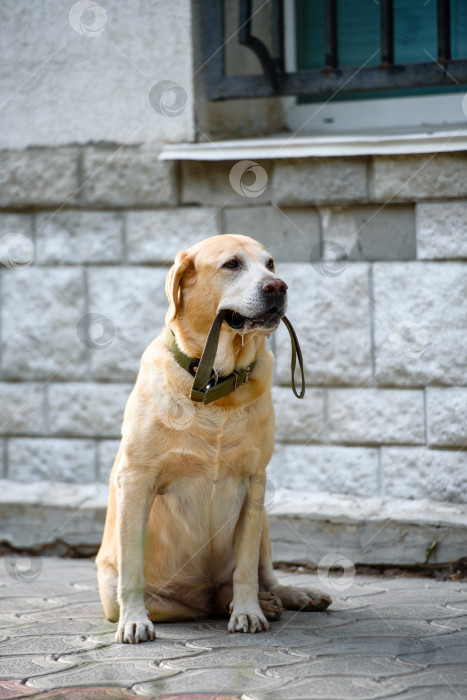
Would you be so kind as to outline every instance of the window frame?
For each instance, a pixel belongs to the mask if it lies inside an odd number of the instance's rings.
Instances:
[[[361,132],[368,133],[391,133],[442,130],[458,128],[464,132],[467,127],[467,93],[461,108],[462,97],[460,92],[455,93],[396,97],[361,98],[354,100],[348,99],[344,102],[329,100],[305,104],[301,104],[298,98],[290,98],[285,102],[286,126],[293,133],[329,135],[350,134]],[[289,2],[284,17],[284,43],[285,69],[292,72],[296,70],[297,42],[295,23],[295,2]]]
[[[224,0],[216,0],[212,3],[205,0],[204,10],[205,26],[205,76],[207,99],[213,101],[236,98],[258,98],[284,96],[304,97],[378,90],[411,89],[415,87],[441,87],[451,85],[454,78],[459,84],[467,84],[467,59],[451,59],[449,23],[450,0],[437,0],[438,38],[438,60],[421,63],[393,64],[394,31],[392,17],[393,0],[379,0],[381,11],[381,62],[379,66],[341,67],[332,64],[336,53],[333,49],[333,25],[336,21],[336,0],[323,0],[328,14],[328,27],[325,38],[327,66],[323,69],[307,70],[287,70],[284,58],[284,0],[269,0],[273,31],[272,41],[273,53],[253,34],[252,0],[239,0],[239,17],[238,42],[253,51],[260,61],[263,70],[261,74],[239,75],[227,75],[225,69]],[[293,0],[285,0],[289,5]]]

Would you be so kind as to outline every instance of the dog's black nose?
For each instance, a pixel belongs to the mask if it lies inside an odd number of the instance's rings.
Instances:
[[[286,292],[288,288],[287,284],[279,278],[271,278],[263,281],[261,286],[262,292],[270,296],[275,298],[282,297]]]

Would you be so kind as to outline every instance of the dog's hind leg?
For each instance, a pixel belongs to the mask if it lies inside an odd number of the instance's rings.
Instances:
[[[160,622],[172,622],[197,619],[202,616],[203,613],[173,599],[162,596],[158,594],[146,591],[145,596],[145,604],[150,620],[155,623]]]
[[[149,619],[153,622],[166,622],[188,620],[194,619],[200,616],[199,612],[177,601],[146,591],[145,594],[145,606],[149,615]],[[114,568],[110,565],[106,565],[100,564],[98,570],[98,580],[100,596],[106,617],[113,622],[118,622],[120,611],[117,595],[118,577]]]
[[[270,591],[280,598],[284,608],[290,610],[311,611],[324,611],[332,602],[331,598],[326,594],[316,589],[309,587],[283,586],[279,584],[273,570],[271,552],[269,525],[266,512],[263,513],[259,566],[259,579],[260,589]]]

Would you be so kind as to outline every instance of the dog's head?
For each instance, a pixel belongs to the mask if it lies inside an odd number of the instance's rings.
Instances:
[[[253,331],[266,335],[276,329],[287,308],[287,285],[274,273],[274,262],[271,256],[260,243],[246,236],[236,235],[221,235],[206,239],[186,250],[178,253],[166,281],[166,290],[170,305],[166,318],[168,324],[177,317],[186,317],[197,332],[206,332],[219,311],[226,310],[225,320],[232,330],[240,334]]]

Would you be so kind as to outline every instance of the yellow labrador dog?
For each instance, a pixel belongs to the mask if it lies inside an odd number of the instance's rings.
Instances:
[[[222,235],[209,238],[178,254],[167,278],[166,289],[170,304],[164,330],[144,351],[138,376],[124,413],[121,443],[110,480],[110,492],[104,536],[97,558],[100,596],[107,618],[119,622],[116,637],[121,642],[134,643],[156,638],[154,623],[192,619],[211,614],[230,614],[229,632],[254,632],[269,628],[268,620],[279,618],[282,608],[308,611],[325,610],[332,600],[315,589],[279,586],[272,567],[268,521],[264,509],[265,471],[274,449],[274,416],[270,393],[273,365],[273,355],[265,349],[265,338],[278,327],[287,305],[287,285],[275,275],[273,259],[263,246],[247,236]],[[201,357],[211,323],[220,310],[225,310],[214,367],[215,382],[238,371],[244,380],[234,391],[206,405],[189,399],[194,374],[180,364],[172,348],[176,347],[187,359]]]

